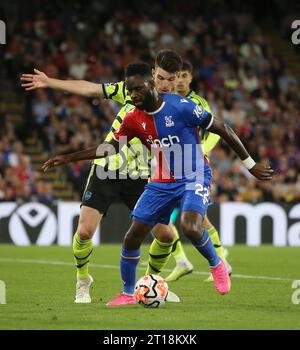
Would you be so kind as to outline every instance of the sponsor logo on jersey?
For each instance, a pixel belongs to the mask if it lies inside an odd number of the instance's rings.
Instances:
[[[159,147],[169,147],[175,144],[180,142],[179,136],[169,135],[167,137],[160,139],[153,139],[153,138],[150,134],[147,139],[147,142],[151,144],[151,146],[156,148]]]

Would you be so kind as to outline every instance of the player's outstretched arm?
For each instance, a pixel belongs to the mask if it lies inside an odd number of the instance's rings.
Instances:
[[[209,127],[209,131],[214,133],[220,135],[220,137],[226,141],[228,145],[232,148],[243,162],[246,167],[253,176],[260,180],[272,180],[272,175],[274,171],[270,166],[266,166],[255,162],[251,157],[247,151],[239,138],[232,129],[231,127],[221,122],[214,118],[212,125]]]
[[[44,163],[42,167],[45,173],[46,172],[53,167],[67,164],[78,161],[85,160],[89,160],[93,159],[106,157],[108,155],[112,155],[112,151],[115,154],[118,150],[119,142],[112,140],[108,143],[103,143],[97,146],[81,151],[62,155],[58,155],[51,158]]]
[[[98,96],[104,97],[103,89],[102,84],[98,84],[90,82],[83,80],[66,80],[54,79],[49,77],[43,72],[34,69],[34,74],[22,74],[20,78],[22,82],[21,86],[25,88],[26,91],[34,90],[40,88],[49,88],[57,90],[61,90],[78,95],[89,97]]]

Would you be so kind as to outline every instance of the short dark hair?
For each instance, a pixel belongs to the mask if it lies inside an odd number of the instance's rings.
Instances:
[[[193,74],[193,68],[192,64],[188,61],[183,61],[183,62],[182,66],[181,71],[187,71],[192,74]]]
[[[182,60],[180,56],[175,51],[168,49],[163,49],[158,52],[155,58],[155,66],[157,66],[161,68],[170,73],[174,73],[180,71],[182,67]]]
[[[137,62],[129,64],[125,67],[125,78],[127,78],[131,76],[138,75],[151,79],[152,79],[151,69],[149,65],[147,63],[140,61],[141,62]]]

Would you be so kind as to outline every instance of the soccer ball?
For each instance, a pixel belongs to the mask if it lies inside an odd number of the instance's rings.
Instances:
[[[165,303],[168,293],[168,285],[166,281],[162,277],[158,275],[150,274],[151,275],[146,275],[139,279],[136,284],[134,293],[135,297],[139,304],[145,307],[154,308],[159,307]]]

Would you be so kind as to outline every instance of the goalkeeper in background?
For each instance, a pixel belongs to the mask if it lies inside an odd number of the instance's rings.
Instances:
[[[177,208],[172,212],[171,221],[173,225],[173,230],[176,235],[176,239],[173,245],[172,254],[176,262],[176,266],[172,272],[166,277],[166,281],[174,281],[187,274],[191,273],[193,270],[193,266],[186,256],[179,238],[179,235],[175,225],[176,220],[180,212],[179,208]],[[198,95],[190,87],[193,77],[193,68],[190,62],[184,60],[179,77],[177,80],[176,89],[177,94],[188,98],[202,107],[206,110],[211,113],[211,110],[206,100]],[[204,228],[208,230],[211,239],[219,256],[226,264],[229,274],[232,274],[232,269],[226,259],[228,251],[222,247],[217,229],[215,228],[206,215],[203,222]],[[220,137],[219,135],[208,132],[203,132],[200,128],[201,141],[202,139],[203,152],[207,160],[209,154],[219,141]],[[155,255],[157,241],[153,240],[149,253]],[[212,281],[212,276],[211,276],[205,281]]]

